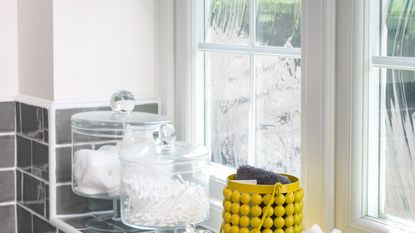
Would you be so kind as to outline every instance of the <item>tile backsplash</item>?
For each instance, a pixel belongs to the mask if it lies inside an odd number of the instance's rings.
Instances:
[[[112,209],[112,201],[100,200],[82,197],[72,192],[71,185],[71,116],[76,113],[97,110],[111,110],[108,106],[89,108],[81,108],[59,109],[55,111],[56,138],[49,138],[49,119],[50,113],[48,109],[19,102],[0,102],[0,227],[0,233],[36,233],[63,232],[50,224],[50,186],[49,173],[54,172],[56,176],[56,206],[56,214],[60,216],[79,214]],[[135,111],[158,113],[158,104],[136,105]],[[50,172],[49,150],[55,151],[56,170]],[[55,146],[49,146],[51,140]]]
[[[17,102],[15,103],[16,141],[16,202],[17,224],[17,233],[47,233],[51,232],[56,233],[57,229],[49,223],[49,159],[48,124],[48,110],[44,108]]]
[[[15,195],[16,197],[15,188],[15,117],[15,102],[0,102],[0,232],[15,232],[16,223],[15,216]]]
[[[0,136],[0,146],[1,150],[0,151],[0,168],[9,168],[14,167],[15,163],[15,136],[13,132],[13,135],[8,135]]]

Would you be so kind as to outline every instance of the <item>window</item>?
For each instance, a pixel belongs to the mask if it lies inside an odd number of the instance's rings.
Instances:
[[[198,70],[202,70],[197,77],[199,89],[196,97],[204,108],[199,116],[203,118],[204,140],[212,152],[212,161],[230,167],[236,167],[241,164],[249,164],[266,168],[276,171],[298,175],[300,174],[300,138],[301,72],[301,0],[206,0],[196,8],[199,16],[197,20],[198,36]]]
[[[415,0],[372,0],[371,11],[379,11],[373,19],[375,22],[370,25],[380,24],[379,29],[372,30],[372,37],[377,39],[376,45],[372,46],[371,53],[372,68],[370,72],[368,88],[369,92],[369,118],[372,122],[369,126],[368,141],[371,142],[368,148],[370,159],[374,163],[369,163],[369,177],[379,177],[378,182],[369,183],[369,207],[368,212],[371,216],[400,224],[406,229],[410,226],[415,228]]]

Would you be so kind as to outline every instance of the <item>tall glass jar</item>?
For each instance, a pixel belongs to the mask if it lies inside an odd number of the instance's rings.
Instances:
[[[153,141],[153,130],[158,129],[161,124],[170,122],[166,117],[154,114],[138,112],[124,113],[108,111],[94,111],[90,112],[79,113],[72,116],[72,189],[76,194],[92,198],[105,199],[114,199],[119,198],[120,184],[120,174],[119,151],[122,144],[128,145],[133,143]],[[129,136],[124,137],[125,131]]]

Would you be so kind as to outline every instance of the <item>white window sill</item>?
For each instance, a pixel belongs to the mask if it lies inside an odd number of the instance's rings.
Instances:
[[[368,216],[365,216],[354,220],[350,225],[345,228],[347,229],[343,229],[343,232],[348,233],[366,232],[383,233],[395,233],[414,232],[415,229],[407,229],[409,228],[398,224],[397,223],[382,219],[380,219]]]

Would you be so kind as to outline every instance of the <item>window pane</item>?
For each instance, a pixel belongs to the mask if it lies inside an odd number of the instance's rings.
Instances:
[[[245,164],[248,158],[249,114],[251,105],[250,94],[250,83],[249,56],[231,53],[220,53],[210,52],[205,54],[205,69],[206,103],[206,118],[207,142],[210,147],[212,154],[212,160],[221,164],[235,167],[241,164]]]
[[[387,24],[387,54],[390,56],[394,56],[415,57],[415,0],[388,0],[388,9],[386,22]]]
[[[257,0],[257,13],[256,28],[257,44],[264,46],[295,47],[300,47],[301,43],[301,0]]]
[[[249,40],[249,0],[205,0],[205,41],[208,43],[226,43],[247,44]]]
[[[415,222],[415,124],[415,71],[390,70],[386,70],[386,77],[383,77],[380,87],[380,144],[379,148],[380,154],[380,175],[381,179],[380,186],[380,215],[386,217],[394,217]]]
[[[256,155],[256,164],[261,167],[280,172],[296,175],[300,176],[300,116],[301,94],[301,68],[299,59],[271,56],[257,56],[256,59]]]

